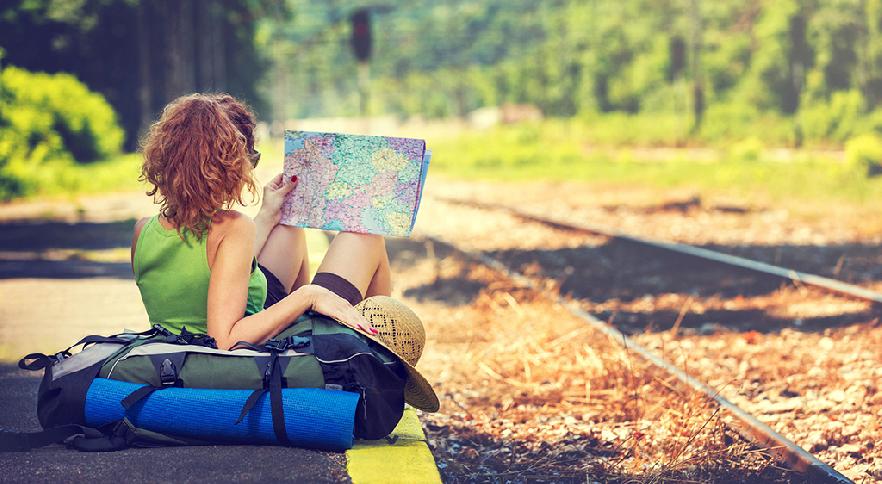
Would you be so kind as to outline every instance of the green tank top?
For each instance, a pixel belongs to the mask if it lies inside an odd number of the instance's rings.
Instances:
[[[185,240],[181,239],[176,230],[163,227],[156,216],[150,218],[142,228],[136,243],[133,265],[136,283],[138,287],[151,324],[158,323],[178,334],[184,326],[192,333],[207,333],[207,297],[210,275],[206,249],[207,235],[200,241],[191,233],[185,231]],[[252,260],[252,270],[249,282],[245,315],[253,314],[262,310],[267,296],[267,286],[266,277],[257,265],[256,260]]]

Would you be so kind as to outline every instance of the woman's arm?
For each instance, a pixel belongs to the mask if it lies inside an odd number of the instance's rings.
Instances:
[[[131,244],[130,259],[132,269],[134,274],[134,260],[136,247],[137,243],[140,233],[147,221],[149,221],[149,217],[143,217],[137,221],[134,227],[132,240]]]
[[[366,319],[347,302],[327,289],[313,285],[302,286],[274,305],[253,315],[243,317],[245,312],[256,228],[255,222],[243,216],[232,219],[219,244],[211,271],[208,293],[207,310],[207,333],[216,340],[219,349],[228,349],[240,341],[259,344],[282,331],[307,310],[312,309],[347,324],[367,331],[371,329]]]
[[[286,196],[293,190],[297,183],[297,177],[287,178],[282,172],[273,178],[264,188],[264,192],[261,207],[259,212],[254,219],[256,226],[254,249],[254,257],[258,256],[262,250],[272,230],[278,223],[281,217],[280,210]]]
[[[254,220],[256,229],[255,231],[254,252],[253,254],[256,258],[260,253],[265,245],[269,235],[278,223],[272,215],[265,213],[262,206],[260,212],[256,215]]]

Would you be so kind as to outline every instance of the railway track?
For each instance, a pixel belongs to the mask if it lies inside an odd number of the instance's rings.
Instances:
[[[615,342],[626,345],[634,353],[674,377],[684,385],[706,396],[726,411],[727,420],[732,428],[759,447],[766,450],[794,469],[804,474],[810,482],[851,482],[848,478],[725,397],[709,385],[689,374],[652,350],[638,343],[611,324],[605,322],[588,312],[577,304],[544,287],[533,278],[513,268],[508,264],[482,251],[469,250],[443,238],[429,237],[437,243],[444,244],[478,262],[497,270],[518,283],[541,293],[567,308],[570,312],[604,333]],[[730,255],[690,246],[675,244],[622,234],[611,230],[545,218],[500,205],[478,203],[462,200],[441,199],[446,203],[467,206],[484,210],[502,210],[519,219],[545,225],[556,229],[595,234],[658,250],[663,250],[720,264],[787,280],[797,285],[806,285],[875,304],[882,302],[882,295],[863,288],[831,279]]]
[[[461,205],[490,210],[504,211],[520,219],[538,223],[551,227],[572,231],[599,235],[632,243],[637,245],[683,255],[779,278],[798,284],[808,285],[853,298],[869,301],[875,304],[882,304],[882,293],[830,278],[712,250],[685,244],[664,241],[623,233],[613,229],[582,223],[577,223],[540,216],[504,205],[447,198],[439,198],[443,202],[455,205]]]

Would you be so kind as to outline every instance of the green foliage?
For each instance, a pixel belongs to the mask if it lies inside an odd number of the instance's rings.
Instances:
[[[453,156],[433,156],[433,165],[445,171],[456,171],[462,168],[481,170],[490,170],[497,173],[510,171],[513,175],[527,169],[541,171],[552,166],[572,166],[579,163],[584,157],[585,152],[578,140],[584,136],[583,126],[566,120],[557,120],[495,128],[485,131],[475,132],[452,138],[432,139],[433,153],[448,153]],[[494,143],[487,143],[487,139],[493,139]]]
[[[392,0],[390,9],[374,16],[375,55],[371,63],[370,113],[442,118],[460,116],[480,107],[523,103],[536,105],[546,116],[603,119],[606,124],[596,126],[604,142],[678,145],[757,138],[765,144],[838,144],[869,129],[868,114],[882,106],[882,0],[790,0],[754,2],[731,0],[700,2],[696,12],[686,0],[561,0],[542,2],[523,0],[415,4]],[[283,26],[302,35],[272,39],[275,65],[273,78],[288,87],[271,92],[280,108],[277,118],[359,115],[356,67],[347,42],[350,33],[345,19],[330,3],[288,0],[289,9],[298,15]],[[706,109],[700,132],[690,132],[694,84],[702,85]],[[336,18],[344,20],[328,28],[319,28]]]
[[[731,159],[736,160],[752,162],[759,161],[763,153],[764,147],[763,142],[756,137],[752,137],[735,142],[729,148],[729,154]]]
[[[865,132],[871,129],[870,123],[871,118],[867,117],[863,111],[863,100],[861,94],[856,90],[842,92],[835,92],[829,101],[817,103],[807,106],[801,114],[804,130],[807,137],[815,139],[826,139],[843,142],[853,135],[858,133]]]
[[[679,146],[687,143],[690,123],[688,118],[672,113],[661,112],[636,115],[622,113],[592,114],[585,115],[581,119],[584,124],[583,130],[585,139],[593,144],[620,146],[636,145],[641,146],[661,145],[670,146]]]
[[[281,23],[290,16],[282,2],[267,0],[3,0],[0,4],[0,47],[7,49],[6,62],[33,72],[70,73],[94,91],[103,95],[112,104],[127,135],[126,148],[135,149],[139,135],[168,102],[181,95],[199,91],[228,92],[245,100],[260,112],[267,106],[256,93],[256,86],[267,68],[265,52],[276,49],[272,42],[261,51],[255,44],[257,20],[269,15]]]
[[[123,132],[116,122],[115,113],[101,95],[91,92],[71,75],[33,73],[14,67],[6,67],[0,73],[0,200],[38,190],[48,178],[58,178],[58,170],[78,162],[85,163],[114,156],[119,153],[123,139]]]
[[[825,94],[838,91],[845,91],[857,86],[855,78],[862,75],[859,64],[863,49],[861,45],[871,39],[865,38],[864,15],[868,15],[863,0],[830,0],[820,3],[812,16],[808,27],[812,45],[815,52],[813,69],[822,81],[821,85]]]
[[[758,107],[762,110],[772,110],[789,114],[796,110],[798,101],[792,62],[796,54],[791,35],[791,23],[800,16],[800,6],[796,0],[775,1],[774,7],[764,8],[754,30],[761,47],[751,60],[750,69],[741,86],[741,94],[747,102]]]
[[[761,111],[751,104],[735,101],[711,105],[706,113],[700,136],[701,140],[712,143],[725,143],[729,141],[754,137],[769,145],[793,145],[794,131],[794,125],[792,119],[772,111]]]
[[[875,175],[882,172],[882,137],[874,134],[866,134],[849,139],[846,143],[846,159],[849,165],[862,172]]]
[[[14,67],[7,67],[0,72],[0,82],[4,87],[4,101],[9,107],[9,116],[21,115],[22,119],[14,119],[10,124],[22,130],[25,140],[34,139],[35,143],[29,147],[32,152],[35,148],[42,149],[45,140],[47,155],[58,157],[66,150],[76,162],[89,162],[116,154],[121,148],[123,133],[118,125],[114,111],[102,96],[93,92],[71,75],[33,73]],[[35,139],[42,133],[44,140]]]
[[[747,139],[727,149],[690,151],[687,147],[668,157],[670,150],[631,149],[619,147],[606,149],[584,143],[594,126],[571,120],[547,120],[539,124],[511,125],[461,134],[430,137],[433,148],[433,169],[439,175],[465,179],[579,181],[589,190],[593,185],[605,189],[674,189],[714,197],[734,197],[760,204],[768,203],[779,206],[798,207],[802,204],[840,202],[859,205],[882,200],[882,180],[865,177],[865,168],[856,169],[851,163],[842,163],[820,152],[796,152],[786,163],[768,158],[759,139]],[[876,137],[863,137],[849,144],[850,152],[859,153],[866,160],[882,160],[882,141]],[[487,143],[486,139],[500,139],[499,143]],[[745,156],[757,161],[746,163]]]
[[[50,161],[43,165],[40,170],[32,170],[24,173],[21,182],[26,189],[23,195],[56,196],[62,196],[80,193],[91,193],[115,191],[134,191],[143,187],[138,180],[142,158],[139,154],[121,154],[111,158],[90,163],[86,165],[56,161]]]

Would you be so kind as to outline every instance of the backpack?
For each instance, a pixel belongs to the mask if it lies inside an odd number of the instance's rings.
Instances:
[[[218,350],[212,338],[185,330],[175,335],[159,325],[140,333],[129,332],[108,336],[89,335],[70,347],[53,355],[32,353],[19,360],[20,369],[45,371],[38,390],[37,414],[44,431],[35,433],[0,433],[0,450],[26,450],[61,441],[82,451],[118,450],[132,446],[195,445],[231,442],[243,443],[242,438],[252,439],[248,443],[291,444],[340,449],[351,447],[353,438],[376,439],[388,436],[403,415],[406,372],[397,357],[378,344],[330,318],[309,310],[276,337],[259,346],[241,341],[229,351]],[[226,408],[235,400],[238,417],[233,423],[229,417],[218,425],[225,431],[214,433],[204,428],[192,429],[180,422],[146,428],[148,406],[155,414],[157,405],[175,403],[164,395],[198,395],[212,399],[214,407]],[[351,404],[348,435],[332,441],[308,438],[292,442],[286,427],[285,408],[293,412],[321,408],[327,402],[337,402],[344,408]],[[271,435],[244,432],[243,428],[260,424],[253,413],[263,405],[271,416]],[[322,426],[313,414],[298,416],[310,420],[304,427]],[[71,355],[71,349],[82,344],[83,350]],[[332,419],[335,415],[319,412],[324,419]],[[108,407],[106,400],[110,394],[114,400]],[[189,410],[173,405],[179,413]]]

